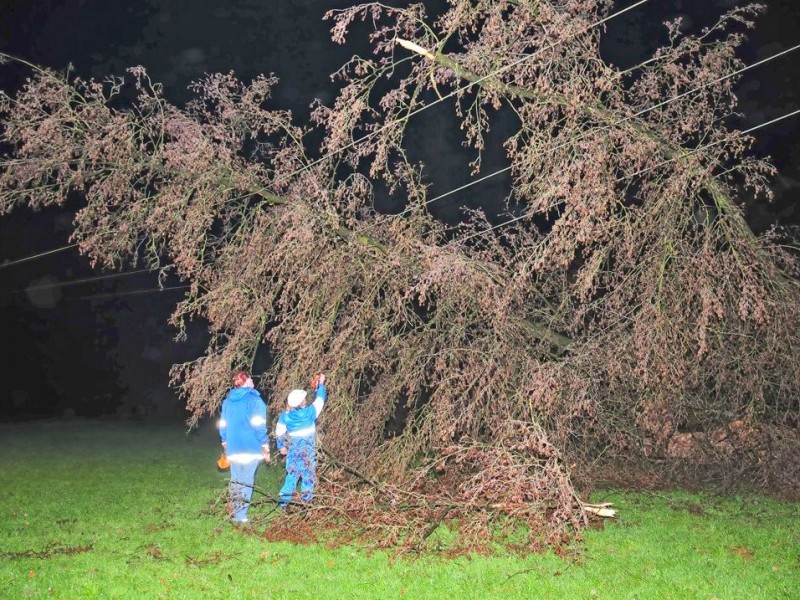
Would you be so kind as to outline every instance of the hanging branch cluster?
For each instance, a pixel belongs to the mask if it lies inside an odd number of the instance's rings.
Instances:
[[[14,150],[1,162],[0,215],[19,205],[38,207],[62,203],[73,193],[85,199],[76,217],[74,238],[94,263],[113,267],[135,259],[177,274],[192,285],[171,319],[181,333],[187,319],[206,319],[211,337],[205,356],[173,368],[173,380],[186,398],[192,422],[217,410],[233,368],[251,365],[257,349],[265,346],[275,359],[264,380],[274,392],[274,415],[288,392],[321,367],[329,373],[334,395],[322,427],[322,443],[349,471],[333,467],[322,486],[361,519],[395,523],[402,489],[417,494],[403,524],[420,534],[445,506],[450,517],[509,514],[532,525],[529,546],[538,543],[543,513],[550,519],[549,541],[581,528],[586,518],[570,484],[570,464],[588,464],[599,455],[665,455],[678,438],[695,463],[720,449],[681,436],[685,431],[712,432],[738,422],[753,435],[737,435],[736,453],[756,444],[761,426],[796,425],[798,389],[798,264],[774,240],[752,234],[734,197],[744,191],[768,196],[769,164],[747,155],[752,140],[726,125],[737,107],[730,73],[742,65],[735,54],[760,7],[737,8],[697,35],[680,34],[678,23],[669,24],[670,42],[637,72],[623,73],[599,58],[600,29],[590,27],[609,10],[606,0],[451,0],[447,12],[429,21],[421,4],[392,9],[377,3],[331,12],[333,40],[342,44],[354,23],[371,20],[374,57],[355,57],[334,75],[342,87],[333,107],[315,104],[309,126],[296,126],[290,112],[268,109],[273,76],[243,84],[231,74],[211,75],[193,85],[198,99],[183,110],[170,105],[140,67],[131,70],[133,94],[122,80],[80,81],[39,69],[16,95],[2,97],[3,142]],[[428,172],[413,160],[407,134],[417,111],[434,100],[452,103],[479,173],[490,124],[511,114],[518,126],[503,146],[513,175],[508,207],[520,217],[510,226],[491,230],[488,220],[476,214],[452,234],[426,210]],[[408,199],[401,215],[378,214],[373,206],[377,187]],[[308,147],[311,132],[324,134],[319,148]],[[342,484],[344,472],[358,472],[364,477]]]

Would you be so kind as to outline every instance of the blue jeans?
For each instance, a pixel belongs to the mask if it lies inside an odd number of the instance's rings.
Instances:
[[[279,493],[281,506],[285,507],[292,498],[299,479],[300,485],[301,498],[305,503],[312,500],[316,479],[316,436],[311,436],[291,439],[286,461],[286,475],[284,483]]]
[[[230,486],[231,518],[235,521],[242,521],[247,518],[248,511],[252,494],[256,470],[261,460],[254,460],[246,463],[231,462],[230,471]]]

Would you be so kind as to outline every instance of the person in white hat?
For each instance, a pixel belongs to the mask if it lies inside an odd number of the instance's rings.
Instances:
[[[305,503],[312,500],[316,479],[316,421],[322,410],[327,399],[326,376],[321,373],[312,379],[312,386],[315,390],[315,398],[312,404],[306,404],[307,391],[300,389],[293,390],[288,394],[287,401],[289,409],[280,415],[275,428],[276,443],[280,454],[286,456],[286,475],[284,483],[279,493],[280,505],[285,508],[292,499],[299,479],[301,498]]]

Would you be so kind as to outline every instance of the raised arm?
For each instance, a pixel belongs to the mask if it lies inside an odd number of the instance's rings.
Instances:
[[[327,388],[325,384],[326,379],[324,374],[320,374],[318,377],[318,382],[316,388],[316,396],[312,406],[314,407],[316,416],[319,416],[327,399]]]

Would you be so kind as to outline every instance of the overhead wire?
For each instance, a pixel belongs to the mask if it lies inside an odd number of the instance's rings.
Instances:
[[[634,173],[617,179],[617,183],[624,180],[633,178],[666,165],[672,162],[686,158],[692,155],[724,142],[730,141],[730,137],[718,140],[688,151],[682,154],[670,158]],[[523,214],[484,230],[479,231],[458,239],[459,242],[464,242],[526,218],[528,215]],[[796,115],[800,113],[799,109],[750,128],[741,132],[740,135],[746,135],[755,131]]]
[[[712,142],[665,160],[627,176],[618,178],[617,182],[633,178],[666,165],[670,163],[687,157],[730,140],[730,137]],[[141,294],[188,288],[191,285],[180,285],[122,292],[89,295],[68,299],[71,300],[78,300]],[[152,271],[151,269],[142,269],[137,271],[101,276],[46,286],[39,286],[26,289],[44,289],[61,285],[68,285],[126,275]],[[755,131],[791,117],[800,114],[800,109],[798,109],[742,131],[740,135],[746,135]],[[521,220],[527,217],[527,215],[521,215],[489,228],[458,239],[463,242],[478,236],[487,234],[502,227]]]
[[[51,284],[32,286],[15,290],[5,291],[0,292],[0,295],[6,295],[56,288],[109,279],[155,271],[149,268],[130,271],[126,271],[122,272],[84,278],[59,282]]]
[[[296,170],[288,175],[289,179],[309,170],[329,158],[367,141],[371,139],[389,127],[408,120],[412,117],[488,79],[519,65],[545,51],[554,49],[564,43],[566,39],[549,45],[508,64],[497,68],[483,76],[443,96],[439,97],[435,100],[412,111],[401,118],[392,120],[361,138],[355,140],[336,150]],[[578,32],[575,36],[583,34],[650,1],[648,0],[641,0],[629,6],[590,24]],[[16,261],[0,264],[1,268],[28,261],[77,246],[77,244],[72,244],[60,248],[30,256]]]
[[[0,269],[33,260],[45,256],[64,251],[77,246],[77,243],[73,243],[68,245],[32,255],[19,259],[7,262],[0,263]]]
[[[289,174],[288,179],[307,171],[329,158],[354,147],[373,138],[388,128],[405,121],[418,114],[490,78],[500,74],[521,64],[546,51],[554,49],[569,40],[564,39],[546,46],[498,68],[454,90],[443,96],[410,112],[401,118],[394,119],[362,137],[349,143],[333,152],[319,158]],[[576,33],[575,36],[581,35],[626,13],[648,2],[650,0],[641,0],[629,6],[590,24]]]
[[[191,284],[184,284],[186,285],[167,286],[163,287],[151,288],[122,292],[116,292],[88,295],[65,299],[68,301],[72,301],[92,299],[103,298],[108,298],[121,296],[136,295],[159,292],[190,288]]]
[[[481,77],[464,85],[409,113],[403,117],[385,124],[371,133],[336,150],[334,154],[342,152],[368,140],[390,127],[400,122],[407,121],[412,117],[482,82],[522,63],[545,51],[556,48],[567,40],[561,40],[535,52],[524,56],[517,60],[502,66]],[[701,90],[751,69],[769,62],[798,49],[800,45],[796,45],[738,70],[709,82],[652,106],[620,119],[610,125],[603,126],[600,131],[611,128]],[[437,201],[510,170],[509,166],[452,189],[425,202],[425,206]],[[640,0],[635,3],[595,22],[581,30],[577,35],[585,33],[644,4],[650,0]],[[41,257],[73,247],[78,244],[66,246],[0,265],[1,268]],[[312,168],[330,156],[329,155],[313,161],[290,174],[290,178]],[[519,217],[486,230],[487,232],[518,220]],[[625,74],[652,61],[648,60],[634,67],[624,70]],[[156,288],[148,291],[158,291],[164,289],[175,289],[189,286],[178,286],[169,288]],[[406,209],[396,216],[403,216],[413,209],[413,207]],[[551,152],[567,145],[563,144],[547,150]],[[586,133],[578,139],[599,131],[595,129]],[[102,276],[95,279],[125,275],[123,274],[113,274],[108,276]],[[75,298],[101,297],[102,295]],[[58,283],[47,287],[58,287]],[[780,118],[786,118],[793,115],[786,115]],[[71,285],[65,281],[62,285]],[[772,122],[761,125],[766,126]],[[96,278],[87,278],[91,280]]]
[[[789,53],[800,49],[800,43],[788,49],[782,51],[713,80],[651,106],[640,110],[633,114],[619,119],[612,124],[589,130],[575,139],[555,146],[551,148],[545,148],[542,152],[554,152],[569,145],[573,144],[591,134],[595,134],[612,128],[690,95],[701,91],[709,86],[726,80],[776,59]],[[422,206],[429,206],[435,202],[511,170],[510,165],[455,188],[449,190],[423,203]],[[395,216],[402,217],[418,207],[409,207]],[[375,225],[371,224],[367,226],[365,230]]]

